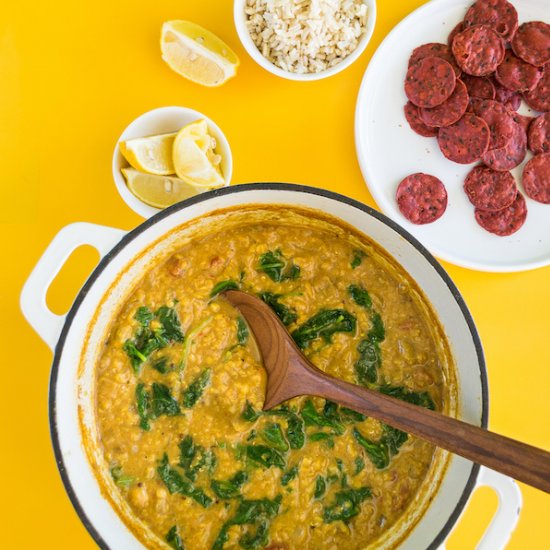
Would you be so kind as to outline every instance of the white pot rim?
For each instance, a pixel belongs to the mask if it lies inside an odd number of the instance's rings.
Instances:
[[[460,310],[468,327],[475,349],[479,369],[482,400],[480,426],[487,429],[489,403],[487,370],[481,341],[472,317],[460,292],[444,269],[425,247],[413,236],[391,219],[363,203],[334,192],[314,187],[295,184],[270,182],[268,183],[253,183],[233,186],[202,193],[169,207],[148,219],[124,236],[101,260],[79,292],[66,318],[55,348],[50,378],[48,405],[51,438],[57,464],[64,486],[73,506],[81,521],[99,547],[106,550],[111,549],[87,514],[74,489],[68,473],[60,445],[57,415],[56,392],[60,363],[69,330],[89,290],[110,262],[131,242],[148,229],[165,218],[192,205],[214,198],[247,191],[288,191],[319,196],[337,201],[355,208],[385,224],[409,242],[429,263],[444,282]],[[480,466],[474,463],[467,481],[461,495],[443,527],[428,546],[426,550],[435,550],[441,546],[458,520],[476,485]]]

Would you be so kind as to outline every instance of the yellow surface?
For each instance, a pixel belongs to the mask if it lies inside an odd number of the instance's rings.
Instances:
[[[355,101],[362,74],[377,45],[395,24],[423,2],[416,0],[380,0],[377,27],[367,51],[351,68],[332,78],[314,83],[282,81],[257,66],[241,47],[232,22],[232,3],[228,0],[167,0],[156,2],[98,0],[94,2],[5,2],[0,20],[0,172],[1,176],[0,227],[2,262],[0,277],[3,389],[0,400],[2,449],[0,464],[3,477],[0,506],[2,548],[91,549],[95,546],[70,505],[57,471],[50,443],[47,410],[48,378],[52,354],[23,319],[17,304],[22,284],[39,257],[58,230],[68,223],[81,220],[131,229],[143,221],[120,199],[111,177],[111,159],[114,143],[126,125],[146,110],[165,105],[181,105],[197,109],[217,122],[226,134],[234,154],[234,182],[259,181],[286,181],[311,184],[340,192],[374,206],[358,168],[353,140],[353,122]],[[549,406],[550,384],[550,268],[517,274],[500,275],[484,274],[445,265],[470,307],[485,347],[490,379],[491,428],[550,450]],[[160,58],[159,35],[163,20],[190,19],[210,29],[234,47],[242,62],[238,76],[217,90],[199,87],[173,73]],[[550,496],[522,485],[525,502],[519,525],[508,547],[513,550],[547,548],[550,519]],[[475,513],[469,513],[449,543],[448,550],[473,549],[496,501],[487,491],[474,501]],[[88,250],[78,255],[48,297],[55,308],[65,308],[90,269],[95,256]]]

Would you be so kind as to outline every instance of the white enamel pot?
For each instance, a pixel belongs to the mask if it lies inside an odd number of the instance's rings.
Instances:
[[[310,187],[285,184],[266,183],[235,186],[202,194],[164,210],[130,232],[86,223],[76,223],[63,228],[50,244],[26,282],[21,295],[21,307],[28,321],[54,352],[49,399],[51,434],[57,463],[68,494],[81,520],[100,547],[125,550],[144,548],[139,541],[125,525],[104,495],[84,450],[81,425],[93,425],[92,389],[94,360],[111,313],[137,278],[143,273],[149,261],[178,238],[178,227],[192,220],[199,219],[217,210],[244,205],[286,205],[317,209],[350,224],[379,244],[405,268],[423,291],[435,310],[446,333],[457,365],[459,418],[476,425],[487,427],[488,417],[487,375],[481,344],[471,316],[459,292],[441,266],[419,242],[394,222],[363,204],[334,193]],[[498,493],[499,508],[477,548],[494,550],[504,548],[517,522],[521,504],[521,494],[515,482],[509,478],[485,469],[457,456],[452,456],[431,503],[423,515],[401,541],[400,548],[413,550],[441,548],[477,486],[489,485]],[[49,285],[73,250],[84,244],[96,247],[103,258],[80,292],[67,315],[55,315],[46,306],[45,296]]]

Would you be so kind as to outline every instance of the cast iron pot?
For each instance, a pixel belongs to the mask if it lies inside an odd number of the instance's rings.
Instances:
[[[46,250],[24,286],[21,297],[21,307],[28,321],[54,352],[49,393],[49,407],[51,434],[56,459],[66,490],[81,520],[100,547],[126,550],[144,547],[121,519],[102,490],[84,448],[84,430],[94,431],[93,404],[93,368],[105,327],[117,305],[126,295],[132,283],[141,277],[150,261],[180,236],[176,228],[192,220],[201,220],[216,210],[247,205],[285,205],[317,209],[350,224],[379,244],[407,270],[431,303],[447,335],[456,361],[458,382],[458,417],[475,425],[488,427],[488,398],[487,375],[481,344],[471,316],[458,290],[441,266],[419,242],[394,222],[365,205],[343,196],[316,188],[288,184],[266,183],[234,186],[198,195],[160,212],[130,232],[86,223],[71,224],[60,231]],[[516,484],[510,479],[453,455],[427,509],[411,530],[395,533],[402,549],[440,548],[461,514],[476,486],[489,484],[499,495],[499,509],[478,547],[493,550],[505,547],[516,524],[521,506],[521,495]],[[102,259],[80,292],[67,315],[55,315],[46,306],[45,296],[49,285],[73,250],[85,243],[97,247]]]

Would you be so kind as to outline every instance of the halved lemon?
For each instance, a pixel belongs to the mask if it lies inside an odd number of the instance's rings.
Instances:
[[[224,185],[225,181],[220,168],[221,156],[216,153],[216,140],[209,134],[206,120],[199,120],[185,126],[178,132],[173,145],[173,158],[176,174],[183,180],[191,185],[198,187],[216,187]]]
[[[211,87],[219,86],[235,75],[239,62],[237,55],[218,37],[206,29],[192,22],[179,20],[165,22],[162,27],[161,42],[162,59],[169,65],[172,70],[196,83]]]
[[[158,175],[170,175],[175,173],[175,169],[172,156],[173,144],[177,133],[166,134],[137,138],[124,141],[119,143],[119,148],[121,153],[132,167],[146,173]]]
[[[127,183],[128,188],[138,199],[151,206],[158,208],[164,208],[197,194],[201,191],[199,188],[192,186],[181,180],[175,177],[162,176],[147,174],[132,168],[122,168],[121,171]]]

